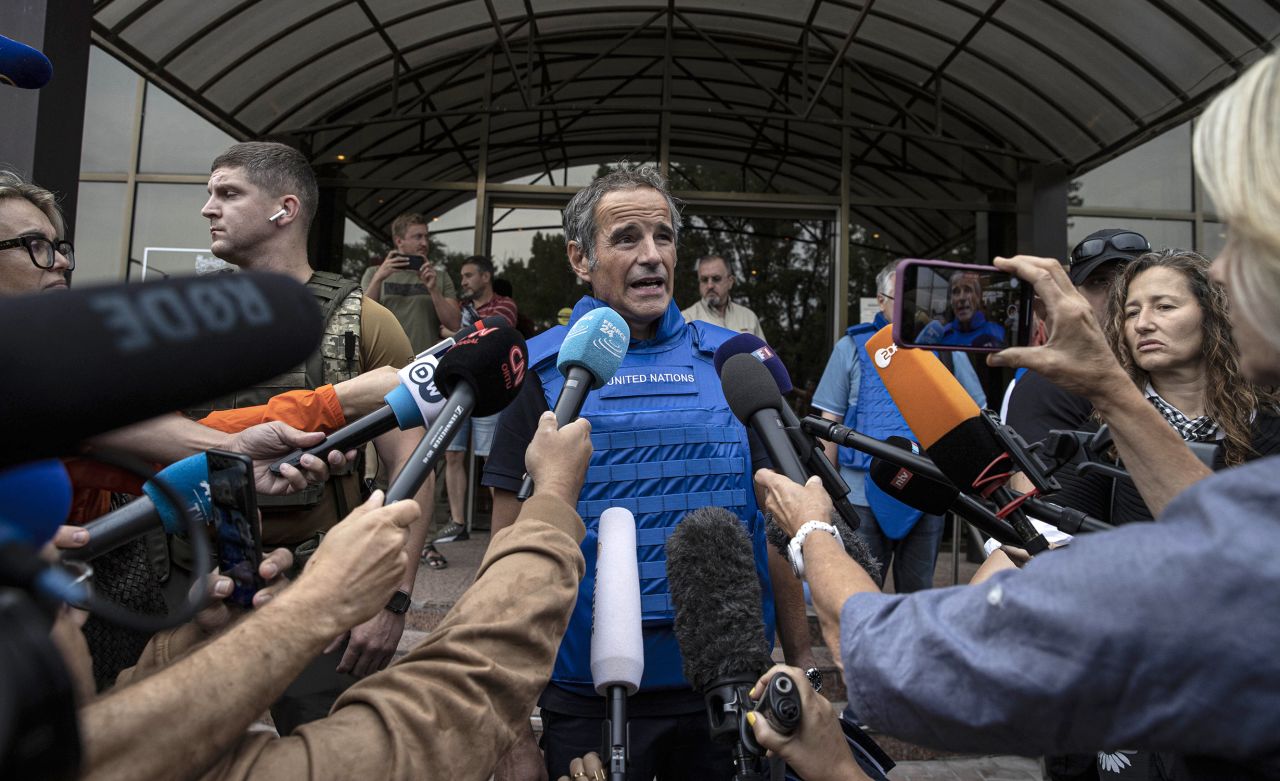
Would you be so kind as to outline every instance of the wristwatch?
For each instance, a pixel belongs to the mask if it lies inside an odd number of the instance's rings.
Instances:
[[[820,670],[816,667],[811,667],[804,670],[805,676],[815,692],[820,693],[823,688]]]
[[[808,535],[816,530],[831,534],[843,547],[843,541],[837,528],[828,523],[814,520],[806,522],[800,527],[792,538],[788,546],[788,557],[797,578],[804,580],[804,562],[802,552],[803,542]]]
[[[400,615],[406,614],[411,604],[411,598],[410,594],[402,590],[398,590],[386,605],[385,609],[395,614]]]

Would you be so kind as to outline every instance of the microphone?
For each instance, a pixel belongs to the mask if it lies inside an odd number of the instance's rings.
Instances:
[[[464,421],[472,415],[487,416],[500,412],[517,396],[524,379],[527,363],[527,348],[523,336],[511,326],[483,328],[458,341],[441,359],[435,373],[435,384],[447,397],[438,415],[406,464],[387,489],[386,503],[412,498],[424,482]]]
[[[67,517],[72,504],[72,487],[70,478],[63,463],[56,459],[48,459],[19,465],[0,470],[0,543],[18,540],[38,549],[50,540]]]
[[[763,754],[745,717],[753,706],[749,693],[756,680],[771,666],[770,652],[764,637],[760,587],[750,541],[740,521],[729,510],[708,506],[688,513],[666,543],[667,574],[675,615],[673,629],[683,657],[683,672],[694,689],[703,692],[712,740],[733,746],[736,779],[764,779],[761,758]]]
[[[1013,496],[1004,486],[1015,468],[1009,451],[997,437],[987,419],[957,381],[932,352],[920,349],[901,348],[891,342],[891,326],[886,326],[869,339],[866,346],[881,379],[924,451],[943,474],[964,493],[992,499],[1002,506],[1019,538],[1019,544],[1033,554],[1045,550],[1048,544],[1013,501]]]
[[[332,450],[345,451],[357,448],[394,428],[406,430],[427,425],[434,421],[444,403],[444,398],[435,387],[434,379],[438,361],[436,356],[447,351],[459,341],[479,329],[510,325],[502,315],[495,315],[462,328],[452,337],[447,338],[419,354],[414,361],[398,372],[401,384],[384,397],[385,406],[339,429],[311,448],[296,450],[271,465],[269,470],[277,475],[284,464],[298,468],[303,455],[309,454],[324,460]]]
[[[194,514],[198,520],[206,524],[213,518],[206,453],[201,452],[176,462],[162,470],[142,486],[144,496],[118,509],[85,524],[84,529],[90,533],[89,543],[79,548],[63,551],[62,559],[86,561],[96,558],[158,527],[162,527],[166,533],[186,538],[190,531],[182,509],[174,504],[157,486],[157,481],[165,481],[186,504],[186,511]]]
[[[238,390],[298,366],[312,354],[324,331],[321,313],[311,293],[298,282],[277,274],[238,273],[211,277],[189,277],[142,284],[89,287],[57,294],[7,298],[0,312],[0,387],[4,388],[5,402],[0,405],[0,430],[5,430],[9,445],[0,453],[0,467],[68,452],[87,437]],[[70,348],[50,349],[48,344],[66,345]]]
[[[783,426],[794,448],[800,456],[804,467],[811,473],[819,476],[841,518],[850,529],[858,529],[861,520],[847,497],[850,489],[836,468],[827,458],[820,445],[802,428],[799,420],[790,406],[780,399],[779,406]],[[735,354],[749,354],[768,369],[778,387],[780,395],[792,391],[792,384],[785,365],[768,344],[754,334],[743,333],[728,340],[720,346],[714,354],[713,361],[718,374],[727,360]]]
[[[49,59],[41,52],[34,48],[0,35],[0,83],[24,89],[38,89],[46,85],[52,78],[52,65]]]
[[[609,766],[610,781],[626,781],[629,758],[629,727],[627,719],[626,698],[638,690],[643,675],[644,659],[635,523],[632,513],[624,508],[610,508],[603,513],[599,522],[599,536],[593,608],[590,663],[595,690],[606,697],[606,719],[603,730],[603,754]]]
[[[738,354],[728,358],[721,369],[722,390],[735,417],[754,431],[764,444],[777,472],[802,485],[806,482],[807,477],[794,447],[784,429],[781,414],[782,403],[774,378],[768,369],[750,355]]]
[[[629,327],[616,311],[608,307],[598,307],[586,313],[573,324],[560,349],[556,367],[566,379],[554,407],[558,427],[562,427],[578,418],[590,390],[597,390],[605,385],[616,373],[627,351],[629,344]],[[533,479],[526,474],[517,495],[519,501],[525,501],[533,492]]]

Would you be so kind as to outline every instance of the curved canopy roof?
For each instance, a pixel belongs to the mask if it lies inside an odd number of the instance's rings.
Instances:
[[[774,203],[839,201],[842,142],[847,144],[853,207],[867,220],[883,226],[906,247],[941,246],[973,221],[969,212],[987,202],[1009,202],[1021,164],[1055,164],[1071,172],[1085,171],[1183,120],[1280,38],[1280,0],[797,0],[316,0],[307,3],[282,0],[96,0],[94,40],[236,137],[293,136],[328,177],[327,163],[354,184],[348,201],[359,223],[380,228],[406,208],[436,213],[470,196],[478,175],[498,183],[538,173],[563,198],[562,168],[620,159],[671,160],[675,189],[772,193]]]

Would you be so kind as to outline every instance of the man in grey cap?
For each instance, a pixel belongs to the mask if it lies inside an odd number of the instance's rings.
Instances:
[[[1096,231],[1077,244],[1071,251],[1068,266],[1068,272],[1071,282],[1093,307],[1095,318],[1101,323],[1105,321],[1107,302],[1112,283],[1120,270],[1129,262],[1152,249],[1145,237],[1135,231],[1119,228],[1109,228]]]

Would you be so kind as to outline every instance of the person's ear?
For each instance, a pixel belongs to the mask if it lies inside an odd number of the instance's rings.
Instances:
[[[273,221],[280,226],[285,226],[290,224],[300,216],[300,200],[295,196],[290,194],[282,197],[279,211],[285,212]]]
[[[590,285],[591,281],[591,274],[587,257],[580,244],[576,241],[568,241],[567,248],[568,259],[572,270],[579,279]]]

